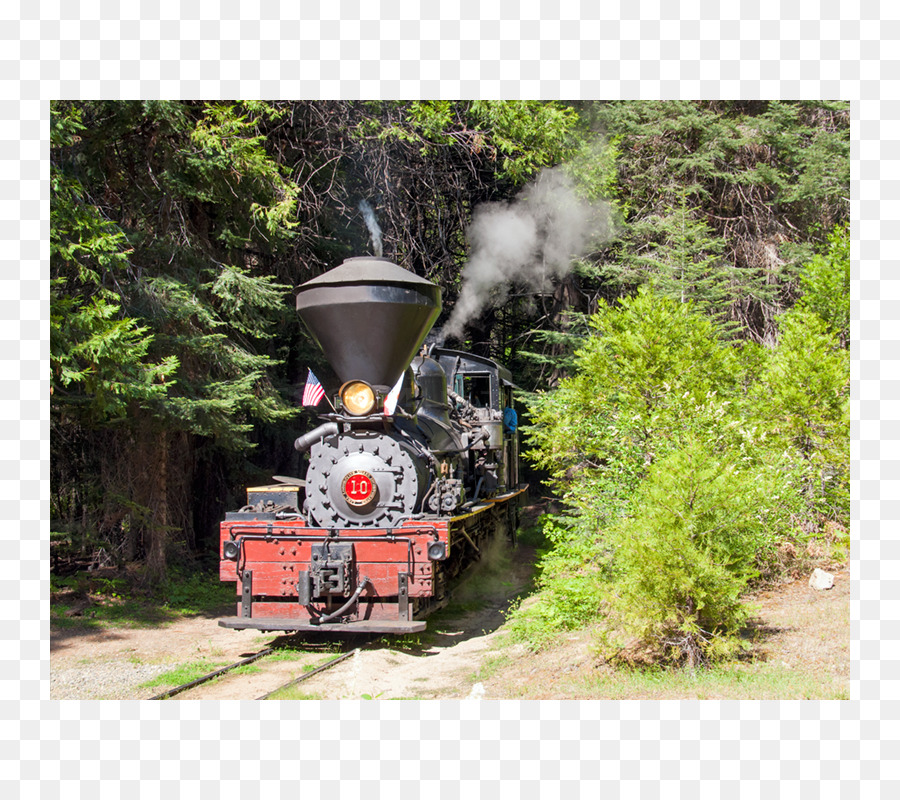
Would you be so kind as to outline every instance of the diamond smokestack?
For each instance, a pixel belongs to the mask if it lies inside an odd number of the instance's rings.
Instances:
[[[416,354],[441,311],[441,293],[437,286],[383,258],[359,257],[348,259],[341,265],[299,286],[296,302],[299,315],[342,382],[355,379],[386,390],[393,386]]]

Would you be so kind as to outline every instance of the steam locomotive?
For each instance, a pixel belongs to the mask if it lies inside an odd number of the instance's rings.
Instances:
[[[489,359],[424,343],[441,310],[440,288],[386,259],[359,256],[299,286],[296,302],[299,315],[343,383],[329,413],[320,414],[321,425],[296,439],[295,448],[309,460],[304,479],[274,476],[275,484],[247,488],[247,505],[227,514],[220,527],[220,579],[237,582],[237,615],[219,621],[222,627],[271,631],[413,632],[425,629],[424,617],[446,601],[449,584],[498,537],[514,537],[519,507],[528,486],[519,483],[518,442],[510,371]]]

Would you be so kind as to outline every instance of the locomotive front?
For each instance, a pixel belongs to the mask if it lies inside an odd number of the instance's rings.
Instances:
[[[297,311],[341,381],[338,409],[325,424],[297,440],[295,446],[300,452],[311,451],[306,480],[306,511],[313,523],[323,527],[396,525],[414,513],[429,483],[430,452],[424,442],[401,424],[385,424],[384,400],[416,354],[441,310],[440,290],[436,286],[383,258],[355,258],[302,286],[297,297]]]
[[[309,458],[304,480],[278,477],[278,485],[248,488],[248,505],[227,515],[221,526],[221,578],[238,582],[238,616],[220,621],[225,627],[271,630],[335,629],[392,632],[422,630],[425,624],[417,619],[442,600],[446,582],[479,556],[488,539],[507,531],[524,488],[516,486],[517,441],[514,426],[502,426],[503,410],[512,407],[512,385],[507,371],[492,361],[453,351],[421,347],[441,310],[440,290],[436,286],[383,258],[355,258],[299,287],[296,310],[342,383],[331,412],[320,415],[321,425],[296,440],[294,448]]]

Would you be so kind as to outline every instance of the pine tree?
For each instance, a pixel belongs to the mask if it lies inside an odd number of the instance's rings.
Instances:
[[[582,114],[616,142],[618,173],[617,202],[625,214],[620,236],[599,259],[605,264],[609,277],[626,291],[660,273],[668,273],[678,265],[678,252],[691,252],[693,264],[700,264],[694,296],[712,308],[727,289],[728,315],[743,336],[771,345],[776,341],[776,317],[797,299],[799,272],[834,225],[847,222],[849,211],[849,106],[845,103],[817,102],[674,102],[619,101],[588,105]]]
[[[96,442],[96,449],[81,466],[102,476],[95,521],[131,555],[143,544],[151,580],[164,578],[169,541],[193,541],[190,464],[197,437],[207,437],[218,449],[248,449],[254,424],[289,419],[295,412],[272,383],[271,371],[278,360],[266,352],[275,326],[290,314],[284,290],[265,269],[264,261],[290,240],[295,190],[266,151],[257,125],[278,113],[264,104],[115,103],[57,103],[54,108],[52,237],[52,328],[54,385],[66,388],[53,394],[55,481],[70,486],[81,480],[77,464],[68,459],[64,443],[74,437]],[[92,437],[75,436],[80,427],[93,431]],[[93,409],[90,415],[75,413],[84,406]]]

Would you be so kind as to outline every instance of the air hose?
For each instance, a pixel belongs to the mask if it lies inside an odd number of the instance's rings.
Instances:
[[[317,625],[327,623],[347,612],[358,599],[364,588],[371,580],[367,577],[363,577],[352,596],[348,600],[345,604],[335,611],[326,616],[315,619],[310,619],[310,624]]]

